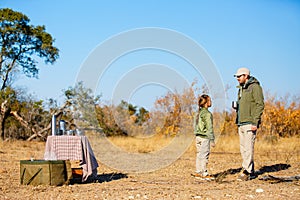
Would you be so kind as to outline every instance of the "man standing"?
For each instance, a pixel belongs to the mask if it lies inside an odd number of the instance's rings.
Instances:
[[[250,75],[249,69],[245,68],[239,68],[234,76],[236,77],[239,84],[237,107],[236,106],[237,115],[236,122],[238,126],[238,130],[240,141],[240,150],[243,161],[242,166],[243,168],[238,178],[238,180],[244,181],[249,180],[255,177],[254,172],[254,145],[256,136],[256,132],[260,124],[261,120],[261,116],[263,112],[264,108],[264,99],[262,89],[257,79]]]

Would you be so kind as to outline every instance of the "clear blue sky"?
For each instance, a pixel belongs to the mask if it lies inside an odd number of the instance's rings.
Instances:
[[[40,68],[39,79],[30,79],[22,77],[14,84],[28,88],[28,92],[35,94],[39,98],[43,99],[50,98],[59,99],[62,95],[62,90],[73,85],[81,65],[92,51],[105,40],[121,32],[133,29],[147,27],[159,27],[177,31],[191,38],[205,49],[215,64],[222,77],[224,84],[231,87],[228,92],[228,102],[236,98],[236,81],[233,76],[238,67],[245,66],[249,68],[254,76],[260,81],[265,91],[282,96],[288,93],[292,95],[300,95],[300,85],[298,80],[300,72],[300,1],[260,0],[242,1],[190,0],[186,1],[158,0],[133,0],[129,1],[115,0],[108,1],[98,0],[73,1],[49,0],[1,0],[0,5],[21,12],[30,18],[33,25],[45,25],[47,30],[56,40],[54,45],[60,49],[60,58],[52,67],[39,62]],[[145,95],[145,93],[153,97],[161,95],[166,90],[153,86],[147,88],[143,91],[137,92],[135,104],[148,107],[153,100]],[[101,92],[105,98],[109,98],[109,94],[105,89],[109,88],[110,82]],[[160,61],[156,53],[152,57],[156,63]],[[148,55],[144,63],[152,62]],[[188,76],[193,79],[192,71]],[[115,70],[111,75],[118,74]]]

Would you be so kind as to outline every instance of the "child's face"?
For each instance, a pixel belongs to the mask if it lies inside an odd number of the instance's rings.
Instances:
[[[211,107],[212,105],[212,104],[210,96],[207,100],[207,104],[206,102],[207,106],[207,107]]]

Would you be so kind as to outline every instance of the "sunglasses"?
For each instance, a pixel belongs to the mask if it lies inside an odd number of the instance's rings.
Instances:
[[[237,78],[241,78],[239,77],[244,76],[244,74],[236,76]]]

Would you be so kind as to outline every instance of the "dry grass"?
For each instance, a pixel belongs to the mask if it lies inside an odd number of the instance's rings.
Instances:
[[[299,167],[300,161],[300,137],[283,138],[279,138],[276,142],[267,140],[263,138],[258,137],[255,144],[255,163],[256,169],[260,169],[262,167],[271,165],[275,163],[284,163],[293,164],[298,163]],[[141,139],[133,138],[125,138],[115,137],[110,139],[112,143],[121,148],[129,152],[146,153],[152,152],[158,150],[163,147],[169,144],[172,138],[168,138],[154,137]],[[216,147],[211,149],[212,153],[211,158],[212,164],[209,165],[213,171],[217,167],[213,166],[214,160],[214,155],[219,154],[220,156],[224,155],[224,162],[226,162],[226,155],[230,154],[235,155],[231,163],[237,163],[238,167],[241,163],[241,159],[239,147],[239,138],[236,134],[236,136],[220,136],[216,141]],[[196,150],[195,146],[194,141],[188,149],[186,153],[194,158]]]
[[[41,142],[14,141],[4,142],[0,141],[0,162],[1,166],[0,173],[0,199],[118,199],[231,199],[300,199],[299,187],[300,181],[290,182],[272,183],[258,179],[268,174],[276,176],[294,176],[300,174],[300,166],[299,147],[300,139],[295,137],[293,138],[280,138],[273,144],[269,141],[264,139],[258,138],[255,148],[255,156],[256,170],[265,170],[256,179],[245,182],[236,182],[237,172],[241,165],[241,157],[239,151],[239,140],[237,136],[222,136],[217,139],[216,147],[212,149],[212,153],[208,164],[209,170],[212,174],[224,174],[219,181],[205,182],[193,179],[190,174],[194,172],[195,164],[195,146],[193,142],[188,150],[177,160],[168,166],[149,173],[131,173],[125,174],[121,171],[110,168],[99,161],[98,172],[99,182],[87,184],[77,184],[58,187],[44,185],[34,186],[30,186],[20,185],[19,168],[20,160],[29,159],[32,155],[37,159],[43,158],[45,143]],[[154,137],[141,139],[118,137],[116,138],[110,138],[111,142],[120,147],[129,151],[142,152],[147,152],[157,150],[163,146],[169,144],[171,138],[164,138]],[[94,150],[97,149],[95,138],[88,136]],[[96,158],[100,158],[101,154],[96,154]],[[264,192],[256,192],[257,188]]]
[[[255,148],[255,155],[266,158],[271,161],[277,160],[281,160],[285,162],[296,161],[300,161],[300,137],[280,138],[271,142],[259,136],[256,141]],[[166,146],[172,141],[173,137],[156,136],[146,138],[124,137],[110,137],[109,140],[111,143],[125,151],[133,153],[148,153],[160,150]],[[0,153],[5,151],[8,147],[12,153],[19,155],[18,159],[28,159],[31,157],[38,159],[42,159],[43,156],[44,146],[41,146],[41,142],[12,141],[5,142],[1,141],[0,144]],[[239,140],[238,136],[227,136],[222,135],[216,139],[216,147],[211,149],[212,153],[239,154]],[[195,153],[195,146],[193,141],[190,147],[187,151],[187,153]],[[92,137],[90,133],[87,137]],[[32,146],[35,146],[35,149],[32,149]]]
[[[171,137],[167,138],[160,136],[154,136],[152,137],[145,138],[127,137],[110,137],[109,140],[111,143],[128,152],[133,153],[148,153],[152,152],[157,151],[164,147],[170,143],[172,139]]]
[[[271,141],[263,137],[258,136],[256,140],[255,147],[255,159],[258,167],[269,163],[276,162],[288,163],[293,162],[300,162],[300,137],[279,138],[275,141]],[[157,151],[165,147],[172,141],[173,137],[155,136],[147,138],[121,137],[112,137],[108,139],[111,143],[125,151],[132,153],[148,153]],[[240,161],[239,139],[238,135],[222,135],[216,139],[216,147],[211,149],[212,154],[235,154],[238,164]],[[187,150],[186,153],[192,156],[196,155],[195,154],[196,150],[194,140],[191,145]],[[92,143],[97,144],[94,140]]]
[[[124,137],[110,137],[109,140],[112,143],[122,149],[129,152],[140,153],[147,153],[159,150],[167,145],[171,142],[173,138],[172,137],[156,136],[146,138]],[[257,137],[255,145],[255,151],[259,154],[267,154],[270,152],[274,152],[286,154],[294,154],[290,156],[297,158],[295,159],[300,159],[299,155],[300,151],[300,137],[280,138],[275,141],[276,142],[271,142],[263,138]],[[239,136],[228,136],[224,135],[226,136],[221,136],[217,138],[216,143],[216,147],[212,149],[213,152],[234,153],[239,153]],[[192,144],[188,151],[194,151],[195,147]]]
[[[43,158],[44,148],[45,148],[43,142],[37,142],[17,141],[8,141],[6,142],[0,141],[0,153],[4,153],[8,151],[10,152],[9,157],[13,160],[24,160],[32,158],[37,159],[41,159]]]

